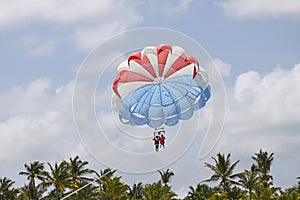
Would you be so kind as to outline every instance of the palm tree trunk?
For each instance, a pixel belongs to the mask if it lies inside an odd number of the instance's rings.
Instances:
[[[39,200],[37,198],[37,194],[36,190],[35,181],[33,177],[32,177],[29,184],[32,186],[30,186],[32,190],[32,199],[35,200]]]
[[[55,196],[56,200],[60,200],[59,197],[59,190],[56,186],[55,191]]]

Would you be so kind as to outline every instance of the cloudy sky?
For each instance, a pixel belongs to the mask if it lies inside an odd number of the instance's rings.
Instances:
[[[296,0],[217,0],[211,1],[207,0],[125,1],[114,0],[62,1],[55,0],[41,1],[30,0],[22,1],[8,1],[0,0],[0,56],[1,60],[0,77],[0,177],[6,176],[17,181],[18,185],[23,185],[25,178],[18,176],[18,172],[23,170],[23,165],[36,160],[53,162],[79,155],[90,162],[90,166],[97,169],[106,167],[97,161],[80,141],[73,118],[72,96],[76,74],[92,49],[102,42],[121,32],[137,28],[152,27],[159,27],[183,33],[201,45],[210,55],[220,72],[224,82],[226,97],[226,113],[224,127],[216,146],[204,159],[199,159],[199,149],[204,138],[201,132],[195,136],[194,141],[183,155],[168,167],[176,173],[173,181],[174,188],[178,193],[185,194],[188,188],[211,175],[203,163],[212,161],[210,157],[215,156],[218,152],[231,153],[233,161],[241,159],[237,171],[249,168],[252,162],[251,156],[261,149],[276,153],[272,169],[275,185],[285,187],[294,185],[299,174],[300,158],[298,154],[300,141],[300,39],[300,2]],[[151,181],[159,179],[157,172],[139,174],[121,173],[125,181],[132,182],[142,180]],[[118,123],[107,117],[104,130],[113,132],[111,138],[117,138],[113,128]],[[98,119],[107,114],[111,116],[110,112],[98,110]],[[130,151],[133,146],[126,147],[126,141],[122,144],[115,143]],[[106,90],[102,97],[112,96],[111,90]],[[169,130],[179,135],[184,133],[173,129]]]

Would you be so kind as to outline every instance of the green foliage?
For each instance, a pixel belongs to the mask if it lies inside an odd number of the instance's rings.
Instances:
[[[54,189],[52,195],[54,195],[55,199],[58,200],[61,198],[62,198],[64,191],[68,188],[73,188],[74,186],[72,181],[72,177],[70,173],[69,172],[68,164],[66,161],[62,161],[60,164],[56,163],[53,167],[49,162],[48,165],[50,169],[50,173],[45,171],[44,171],[43,175],[45,176],[45,181],[43,182],[43,186],[46,187],[51,187],[51,185]]]
[[[39,181],[43,181],[44,179],[43,173],[44,169],[44,164],[39,162],[40,161],[36,161],[34,162],[29,164],[25,164],[24,166],[26,170],[19,173],[19,175],[22,175],[27,176],[27,180],[29,180],[29,183],[22,188],[22,193],[25,193],[24,196],[28,197],[28,198],[33,200],[37,200],[41,198],[41,194],[43,193],[43,189],[42,189],[40,184],[37,185],[36,182]]]
[[[224,193],[217,192],[215,193],[210,197],[209,196],[208,200],[230,200],[227,195],[227,193],[223,192]]]
[[[248,199],[247,196],[247,191],[241,189],[240,187],[235,186],[231,188],[227,191],[227,197],[232,200],[244,200]]]
[[[119,200],[126,199],[126,198],[128,195],[127,190],[129,189],[127,185],[123,182],[121,182],[121,176],[117,177],[115,177],[103,176],[103,178],[101,184],[100,195],[100,199],[107,200]]]
[[[170,181],[171,177],[175,175],[171,170],[170,172],[170,169],[165,170],[167,171],[162,171],[158,170],[159,174],[160,174],[162,183],[165,185],[167,185]]]
[[[217,159],[213,157],[212,156],[213,161],[214,159],[215,165],[209,163],[205,163],[205,166],[212,170],[214,173],[209,179],[202,181],[205,182],[211,182],[220,181],[219,185],[222,189],[224,193],[225,192],[232,186],[230,185],[238,185],[238,182],[233,179],[235,179],[241,175],[241,173],[236,173],[238,174],[233,173],[234,170],[236,166],[239,162],[239,160],[235,162],[231,165],[230,154],[226,155],[226,159],[224,154],[218,153],[217,155]]]
[[[17,195],[19,191],[17,189],[13,188],[13,185],[15,182],[5,177],[3,178],[4,179],[0,178],[0,199],[3,200],[12,200],[16,199]]]
[[[252,157],[256,163],[253,165],[255,166],[257,171],[259,174],[260,178],[263,183],[264,187],[267,187],[272,185],[273,183],[272,184],[273,177],[268,173],[270,173],[271,165],[273,161],[274,157],[274,153],[271,153],[269,156],[268,152],[264,151],[261,148],[260,151],[257,153],[254,154],[256,155]]]
[[[144,199],[147,200],[170,200],[177,196],[174,192],[171,191],[171,187],[167,185],[163,185],[161,181],[156,182],[151,184],[146,184],[144,188]]]
[[[217,193],[221,191],[220,190],[219,188],[212,188],[205,184],[199,184],[201,183],[197,184],[196,188],[195,188],[191,186],[189,188],[188,194],[186,198],[183,200],[205,200]]]
[[[47,162],[47,170],[42,162],[37,161],[24,165],[25,170],[18,174],[26,177],[28,181],[23,187],[15,189],[13,186],[15,182],[5,177],[0,179],[0,200],[60,200],[70,194],[67,200],[167,200],[178,199],[176,193],[171,190],[170,181],[174,174],[170,169],[159,171],[160,176],[160,180],[153,183],[143,184],[142,182],[134,183],[131,187],[122,181],[122,176],[115,176],[116,170],[108,168],[97,172],[88,167],[88,161],[83,161],[77,156],[66,161],[58,162],[52,164]],[[245,170],[240,173],[235,173],[235,169],[240,160],[237,160],[231,165],[230,154],[226,155],[218,153],[216,158],[212,157],[214,164],[205,163],[205,166],[210,169],[213,173],[210,178],[199,182],[196,187],[190,186],[187,194],[183,200],[269,200],[273,199],[278,200],[300,200],[300,177],[297,177],[297,185],[284,190],[273,185],[273,177],[270,172],[274,157],[274,153],[269,153],[260,149],[252,158],[254,162],[249,170]],[[218,182],[218,186],[212,187],[202,182]]]
[[[68,172],[72,178],[72,185],[73,189],[78,189],[82,183],[87,183],[83,181],[91,181],[92,179],[85,176],[86,175],[88,175],[94,173],[94,171],[90,169],[89,169],[85,167],[89,164],[88,163],[87,161],[81,161],[77,155],[74,159],[70,158],[70,162],[67,163],[68,167]]]
[[[137,185],[135,182],[131,188],[129,186],[129,199],[132,200],[139,200],[143,199],[143,186],[142,182],[139,182]]]
[[[245,189],[247,190],[248,196],[250,200],[254,199],[253,198],[253,192],[258,184],[260,179],[259,178],[258,173],[255,166],[253,165],[252,164],[250,171],[246,170],[242,173],[239,177],[240,180],[238,181],[240,185],[241,186]]]
[[[91,185],[85,186],[90,182],[84,181],[78,181],[77,184],[78,188],[84,187],[84,189],[77,192],[67,199],[78,200],[88,199],[91,200],[97,200],[99,195],[99,193],[98,189],[95,185],[89,184]]]

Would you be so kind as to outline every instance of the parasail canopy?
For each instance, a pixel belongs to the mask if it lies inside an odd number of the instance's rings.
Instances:
[[[113,83],[113,90],[115,94],[113,98],[113,103],[114,107],[118,113],[120,121],[125,124],[129,124],[134,126],[147,125],[153,128],[158,128],[162,126],[174,126],[181,120],[188,120],[193,116],[193,112],[205,106],[206,102],[210,97],[211,92],[206,71],[200,66],[198,62],[193,56],[186,54],[182,48],[178,46],[162,45],[157,47],[149,46],[141,51],[131,54],[128,59],[121,63],[118,68],[118,74]]]

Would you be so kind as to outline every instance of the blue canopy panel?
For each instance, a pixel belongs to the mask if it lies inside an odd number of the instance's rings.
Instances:
[[[167,80],[159,84],[155,83],[139,88],[131,93],[121,101],[119,113],[120,120],[125,124],[137,125],[144,125],[146,124],[154,128],[158,128],[163,125],[172,126],[176,125],[181,120],[189,120],[193,115],[194,110],[197,110],[205,106],[206,102],[210,97],[210,87],[203,88],[193,80],[192,76],[183,76]]]

